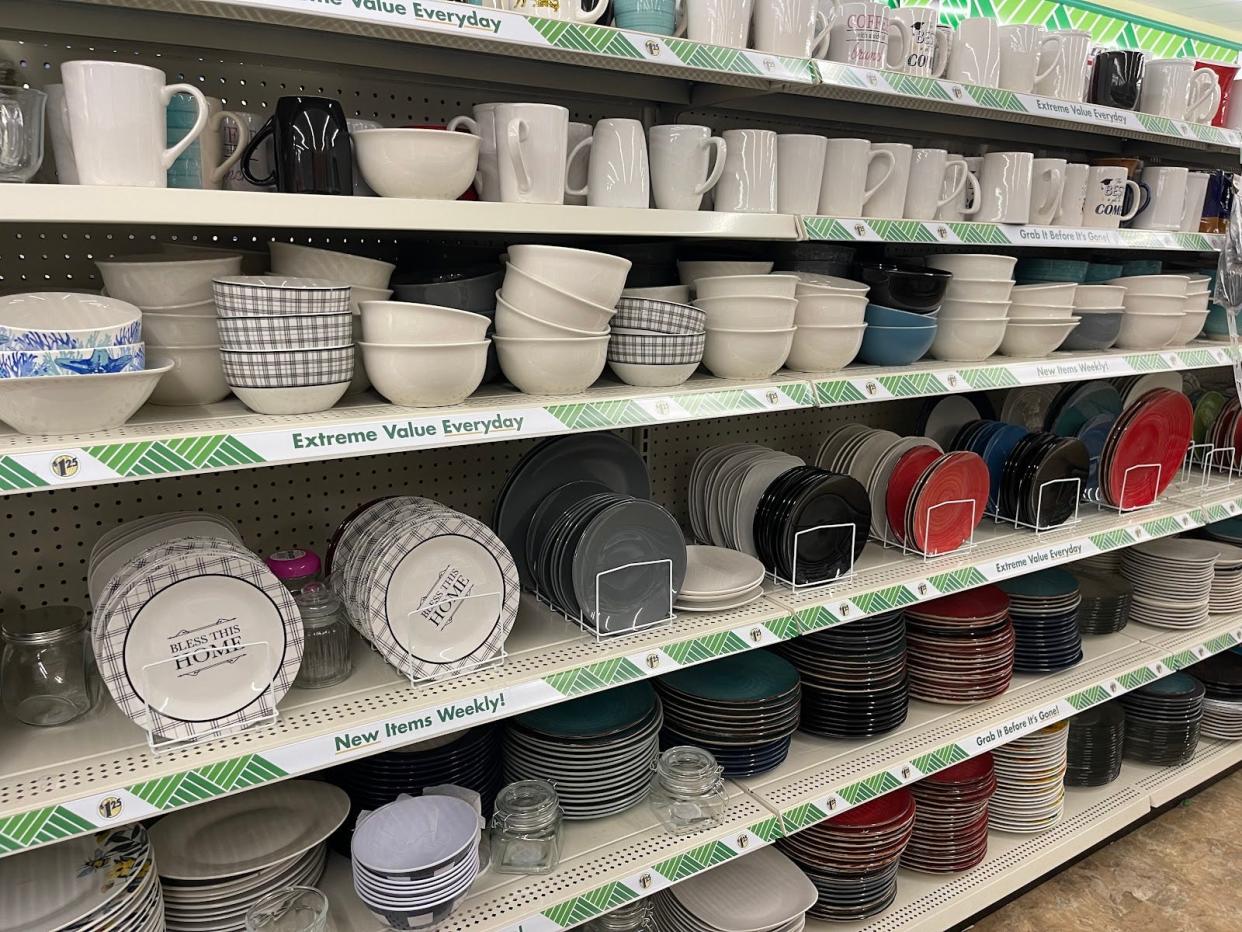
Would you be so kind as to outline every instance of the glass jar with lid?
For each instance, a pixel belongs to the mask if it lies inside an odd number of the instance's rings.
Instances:
[[[294,595],[302,618],[304,634],[303,656],[293,685],[305,688],[320,688],[330,686],[347,678],[352,670],[351,641],[351,626],[344,603],[326,583],[311,582]]]
[[[56,726],[75,720],[92,709],[100,696],[100,684],[93,650],[89,642],[86,614],[82,609],[71,606],[51,606],[34,610],[6,613],[0,619],[0,632],[5,646],[0,663],[0,691],[5,709],[10,715],[27,724],[39,726]]]
[[[620,907],[593,920],[586,927],[587,932],[657,932],[652,908],[649,900],[643,899]]]
[[[556,790],[550,783],[542,780],[523,780],[505,786],[497,796],[492,823],[492,869],[502,873],[525,874],[542,874],[552,872],[559,862],[563,815]]]
[[[246,914],[245,921],[246,932],[329,932],[333,929],[327,896],[317,888],[306,886],[291,886],[270,892],[254,903]]]
[[[267,566],[280,581],[295,595],[307,585],[319,579],[321,560],[315,552],[307,549],[291,548],[273,553],[265,561]]]
[[[683,834],[721,825],[728,802],[723,779],[723,770],[710,752],[693,746],[676,746],[663,752],[656,764],[656,771],[647,800],[668,831],[674,834]]]

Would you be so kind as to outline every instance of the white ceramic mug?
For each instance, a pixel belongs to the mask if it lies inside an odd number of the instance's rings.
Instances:
[[[869,218],[902,219],[909,186],[914,146],[898,143],[879,143],[872,146],[872,150],[889,153],[892,157],[891,170],[885,175],[883,166],[872,162],[867,175],[868,188],[876,187],[874,194],[863,207],[863,216]]]
[[[951,47],[945,77],[949,80],[975,85],[994,88],[999,85],[1001,64],[1000,34],[998,21],[990,17],[966,17],[958,24]]]
[[[827,59],[860,67],[883,69],[891,64],[906,61],[912,47],[911,29],[905,22],[893,18],[887,5],[869,0],[851,0],[847,2],[831,0],[830,31]],[[897,46],[891,46],[891,36],[895,32],[897,36]]]
[[[1065,170],[1065,179],[1062,194],[1051,224],[1061,227],[1081,227],[1083,223],[1090,166],[1084,163],[1067,163]]]
[[[479,200],[497,202],[501,200],[495,115],[500,103],[491,102],[474,105],[472,109],[473,117],[463,116],[454,117],[447,125],[448,131],[455,131],[463,127],[480,139],[478,162],[475,185]]]
[[[1085,99],[1088,61],[1093,44],[1093,39],[1090,33],[1083,30],[1059,30],[1051,32],[1048,36],[1060,39],[1059,47],[1052,49],[1047,46],[1041,46],[1037,67],[1038,71],[1034,88],[1035,94],[1058,99],[1081,102]]]
[[[47,95],[46,111],[46,121],[51,141],[58,182],[62,184],[78,184],[78,177],[74,156],[68,111],[65,99],[64,84],[45,85],[44,91]]]
[[[714,193],[714,211],[747,213],[777,213],[777,133],[767,130],[741,129],[725,131],[722,135],[726,146],[723,171]]]
[[[817,0],[762,0],[754,9],[752,44],[755,49],[772,54],[796,57],[818,57],[826,47],[829,33],[828,17],[817,7]]]
[[[1149,188],[1151,195],[1146,207],[1135,215],[1133,225],[1135,229],[1170,231],[1180,230],[1184,212],[1189,169],[1182,167],[1161,166],[1144,168],[1140,181]]]
[[[1203,122],[1220,106],[1221,92],[1216,73],[1207,67],[1196,70],[1194,59],[1153,59],[1145,64],[1143,81],[1138,110],[1178,121]]]
[[[1182,220],[1180,228],[1182,232],[1199,232],[1205,205],[1207,191],[1211,176],[1208,172],[1192,172],[1188,176]]]
[[[962,186],[957,196],[941,204],[937,211],[936,219],[951,222],[960,222],[973,219],[981,207],[981,193],[979,181],[979,174],[982,164],[982,157],[967,157],[963,159],[966,175],[966,184]],[[957,173],[962,169],[958,168],[950,171],[946,178],[942,194],[946,191],[957,188],[958,184]]]
[[[1000,30],[1001,63],[999,87],[1020,93],[1032,93],[1037,80],[1046,79],[1056,64],[1063,37],[1056,34],[1050,34],[1040,27],[1032,24],[1003,25]]]
[[[506,103],[496,106],[495,120],[501,201],[514,203],[563,204],[566,185],[568,110],[562,106],[537,103]]]
[[[991,152],[984,155],[980,176],[980,209],[972,219],[982,222],[1017,224],[1023,225],[1030,222],[1032,194],[1034,157],[1031,153],[1017,152]]]
[[[656,208],[697,211],[702,204],[704,194],[716,187],[724,170],[727,145],[721,137],[713,136],[709,127],[698,125],[668,124],[651,127],[648,133],[650,167],[654,201]],[[711,157],[714,149],[715,155],[714,164]]]
[[[603,119],[596,124],[592,135],[577,144],[568,157],[568,172],[572,177],[576,162],[589,162],[586,184],[576,189],[569,183],[567,193],[573,195],[585,195],[590,206],[633,208],[647,208],[650,203],[650,186],[647,148],[644,127],[640,121],[632,119]]]
[[[903,22],[909,27],[911,35],[911,46],[903,61],[895,64],[890,53],[889,60],[890,68],[916,76],[940,78],[947,66],[952,33],[938,29],[939,0],[935,0],[927,5],[918,7],[906,6],[890,11],[890,16],[895,20]]]
[[[164,72],[148,66],[124,62],[79,60],[63,63],[61,69],[79,183],[89,185],[115,185],[166,188],[168,167],[202,134],[209,116],[206,100],[198,88],[188,84],[167,84]],[[172,96],[182,92],[194,97],[198,110],[194,125],[178,143],[166,149],[166,109]]]
[[[1038,158],[1033,161],[1033,170],[1030,223],[1036,225],[1048,225],[1052,223],[1060,204],[1065,187],[1067,160],[1058,158]]]
[[[1082,225],[1087,228],[1119,230],[1121,222],[1133,219],[1141,202],[1141,190],[1136,182],[1129,179],[1127,168],[1118,166],[1091,166],[1088,173]],[[1132,188],[1132,209],[1128,212],[1123,211],[1127,188]]]
[[[597,0],[596,6],[590,10],[586,10],[583,5],[583,0],[505,0],[504,8],[530,16],[588,24],[597,22],[608,9],[609,0]],[[499,9],[499,3],[494,6]]]
[[[733,48],[747,48],[754,0],[686,0],[684,30],[687,38],[693,41]],[[679,24],[678,31],[682,31],[683,26]]]
[[[823,180],[818,211],[820,215],[851,218],[862,217],[864,209],[893,172],[895,163],[891,152],[874,148],[869,140],[856,138],[828,139]]]
[[[589,202],[585,193],[580,194],[574,192],[585,191],[589,182],[589,159],[572,160],[572,154],[578,145],[587,139],[592,137],[594,129],[590,124],[570,121],[567,130],[567,150],[571,155],[567,162],[567,175],[565,204],[582,206]]]
[[[938,209],[959,197],[968,183],[977,187],[977,181],[970,175],[965,158],[950,154],[945,149],[920,148],[913,150],[909,180],[903,212],[903,218],[917,220],[933,220]]]
[[[824,176],[828,140],[824,136],[797,134],[780,134],[777,138],[777,174],[778,212],[799,215],[813,215],[817,213]]]

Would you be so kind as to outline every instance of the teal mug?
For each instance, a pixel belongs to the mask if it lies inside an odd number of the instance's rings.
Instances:
[[[618,27],[656,35],[672,36],[681,32],[679,21],[682,17],[681,0],[612,0],[614,25]]]

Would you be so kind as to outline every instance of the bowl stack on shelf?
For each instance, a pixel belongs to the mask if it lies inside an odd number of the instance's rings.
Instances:
[[[1184,538],[1163,538],[1128,547],[1122,553],[1121,573],[1134,587],[1129,616],[1132,620],[1156,627],[1176,629],[1198,627],[1208,621],[1215,566],[1220,554],[1213,542]]]
[[[911,697],[931,702],[953,704],[976,702],[1002,694],[1008,689],[1014,670],[1015,642],[1014,630],[1008,616],[1009,599],[997,586],[989,585],[906,608],[907,658]]]
[[[1067,752],[1066,786],[1088,787],[1105,785],[1117,779],[1121,770],[1124,744],[1125,710],[1117,701],[1109,701],[1077,714],[1070,719]]]
[[[445,268],[446,263],[437,262],[432,268],[413,271],[392,280],[393,293],[397,301],[460,310],[484,316],[490,320],[485,337],[491,339],[494,334],[494,321],[496,310],[496,294],[503,282],[504,270],[492,262],[482,265],[475,264],[462,268]],[[494,342],[489,345],[483,383],[491,383],[499,374],[499,364]],[[361,340],[365,337],[359,329],[355,338]]]
[[[805,465],[804,461],[798,457],[755,444],[726,444],[705,449],[696,458],[690,473],[687,503],[691,528],[696,539],[718,546],[736,550],[757,558],[759,553],[755,538],[755,515],[768,486],[791,469]]]
[[[724,275],[698,278],[692,283],[696,294],[694,305],[705,313],[706,335],[703,363],[715,376],[727,379],[760,379],[769,377],[783,366],[790,353],[796,329],[794,325],[798,301],[795,296],[798,279],[791,274],[766,274],[762,275]]]
[[[939,312],[938,330],[930,351],[935,358],[947,361],[974,362],[988,358],[999,349],[1007,329],[1012,293],[1015,283],[1012,276],[1016,258],[997,255],[952,254],[928,256],[926,260],[928,267],[952,274]]]
[[[1191,761],[1198,745],[1206,692],[1203,682],[1184,672],[1177,672],[1121,696],[1119,700],[1125,710],[1124,757],[1141,762],[1165,767],[1178,766]]]
[[[1201,735],[1222,740],[1242,740],[1242,655],[1236,647],[1197,663],[1185,671],[1204,685],[1205,691],[1201,729]]]
[[[1116,345],[1123,349],[1141,351],[1157,350],[1171,344],[1182,328],[1186,313],[1189,278],[1181,275],[1154,274],[1150,275],[1128,275],[1111,280],[1108,284],[1126,287],[1123,305],[1125,309]]]
[[[874,303],[874,286],[871,304],[867,305],[864,315],[866,326],[857,359],[866,364],[880,366],[903,366],[911,364],[926,355],[937,335],[939,306],[932,310],[911,310]]]
[[[527,244],[510,246],[503,284],[497,295],[495,339],[501,368],[507,379],[520,390],[531,394],[563,395],[580,393],[596,381],[605,368],[610,340],[610,324],[631,266],[630,260],[603,253],[557,246]]]
[[[795,289],[797,304],[794,320],[796,330],[790,352],[785,364],[791,370],[809,372],[839,371],[855,359],[860,349],[866,328],[865,317],[869,287],[864,283],[811,273],[794,273],[799,279]]]
[[[700,308],[681,303],[646,297],[622,296],[618,302],[608,346],[608,364],[616,376],[628,384],[644,387],[669,387],[682,384],[693,374],[702,360],[706,343],[706,315]]]
[[[1068,763],[1067,751],[1069,732],[1069,721],[1061,721],[992,750],[997,786],[989,804],[988,824],[991,829],[1016,833],[1039,833],[1060,821],[1064,811],[1065,781]]]
[[[1203,330],[1209,313],[1210,294],[1212,280],[1209,276],[1191,275],[1188,279],[1183,321],[1170,344],[1174,346],[1184,346],[1198,337]]]
[[[1015,672],[1032,673],[1050,673],[1076,665],[1083,657],[1078,615],[1081,598],[1077,581],[1071,573],[1058,567],[1002,581],[996,585],[1009,596],[1009,611],[1015,634]]]
[[[1089,636],[1110,634],[1123,630],[1129,621],[1130,605],[1134,590],[1132,585],[1119,571],[1103,573],[1085,568],[1080,563],[1072,566],[1070,571],[1077,582],[1081,599],[1078,614],[1078,624],[1081,634]]]
[[[1073,313],[1080,321],[1079,326],[1070,332],[1063,345],[1065,350],[1099,351],[1112,347],[1117,342],[1125,312],[1124,301],[1126,290],[1125,286],[1101,284],[1082,284],[1075,289]]]
[[[703,545],[693,545],[685,548],[687,557],[685,578],[676,596],[675,610],[679,611],[700,612],[726,611],[736,609],[755,601],[762,596],[762,588],[766,573],[762,564],[757,558],[733,549]]]
[[[1046,356],[1057,350],[1079,324],[1079,319],[1073,316],[1074,298],[1077,285],[1073,282],[1044,283],[1017,284],[1012,291],[1008,323],[1000,348],[1001,354],[1013,357],[1034,358]]]
[[[912,837],[901,857],[901,867],[925,873],[950,873],[969,869],[982,861],[987,855],[989,803],[997,787],[992,755],[985,752],[977,756],[942,770],[910,785],[916,808]]]

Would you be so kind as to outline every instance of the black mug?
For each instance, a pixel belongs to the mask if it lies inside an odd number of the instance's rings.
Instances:
[[[1139,102],[1144,72],[1145,60],[1144,52],[1132,50],[1100,51],[1095,57],[1090,86],[1090,101],[1096,104],[1124,110],[1135,110]]]
[[[304,96],[279,97],[274,113],[259,131],[253,135],[240,160],[243,175],[250,183],[261,187],[275,184],[278,191],[289,193],[347,195],[353,194],[353,154],[346,116],[340,102],[334,99]],[[268,136],[274,136],[273,173],[265,178],[255,178],[250,169],[250,158]]]

